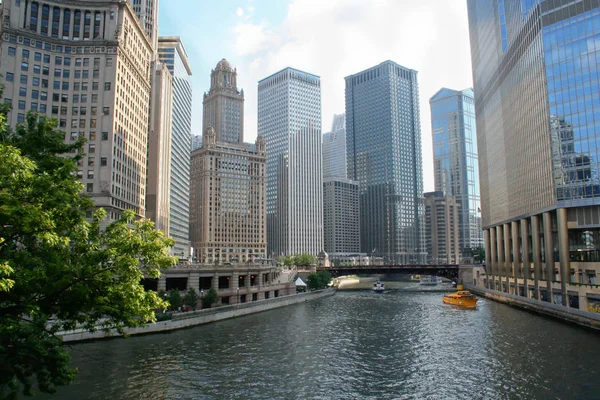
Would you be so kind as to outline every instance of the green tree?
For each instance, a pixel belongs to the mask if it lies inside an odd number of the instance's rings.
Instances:
[[[301,254],[297,254],[293,256],[293,264],[297,266],[309,266],[314,265],[318,262],[315,256],[308,253],[303,253]]]
[[[195,308],[198,303],[198,296],[196,292],[193,288],[188,288],[188,290],[185,295],[183,299],[184,306],[185,305],[191,307],[192,309],[196,309]]]
[[[56,335],[59,331],[81,328],[93,332],[99,329],[123,332],[125,328],[141,326],[155,320],[154,310],[165,307],[166,303],[152,291],[146,292],[140,284],[143,277],[159,278],[160,271],[176,262],[167,252],[173,242],[156,229],[151,221],[136,218],[132,211],[125,211],[117,222],[105,222],[106,212],[101,208],[92,213],[91,221],[86,220],[86,212],[93,212],[93,201],[82,194],[83,186],[76,177],[78,160],[82,159],[83,138],[73,144],[64,144],[64,133],[56,130],[56,122],[32,113],[12,132],[5,125],[6,108],[0,107],[0,231],[0,398],[16,397],[19,392],[29,395],[35,382],[42,392],[54,392],[57,387],[72,382],[76,372],[69,368],[70,356]]]
[[[178,289],[171,289],[167,294],[167,301],[169,302],[170,308],[170,309],[175,311],[179,309],[183,304],[183,299]]]
[[[293,266],[294,264],[294,258],[291,256],[280,256],[279,258],[279,262],[286,266]]]
[[[202,299],[202,304],[203,308],[210,308],[214,303],[215,305],[218,301],[218,295],[215,289],[211,287],[207,292]]]
[[[327,271],[320,271],[309,274],[307,281],[308,287],[314,290],[326,289],[328,284],[331,280],[331,274]]]
[[[485,261],[486,256],[485,253],[485,249],[481,247],[477,248],[474,248],[473,251],[473,255],[475,262],[480,263],[486,262]]]

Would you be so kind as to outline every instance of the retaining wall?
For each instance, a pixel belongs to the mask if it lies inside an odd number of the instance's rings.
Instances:
[[[535,312],[594,329],[600,330],[600,314],[593,313],[554,304],[524,297],[501,292],[478,286],[468,285],[464,285],[465,288],[486,298],[513,306]]]
[[[126,329],[127,335],[136,335],[170,331],[241,316],[252,314],[320,298],[333,295],[337,289],[331,288],[325,290],[315,291],[239,304],[195,311],[183,313],[174,314],[171,320],[162,321],[150,324],[145,327]],[[62,337],[63,342],[74,342],[109,338],[122,336],[115,331],[106,333],[104,332],[97,332],[93,333],[83,330],[75,330],[66,332],[60,332],[56,335]]]

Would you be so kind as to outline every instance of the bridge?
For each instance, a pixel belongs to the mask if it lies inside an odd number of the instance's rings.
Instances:
[[[390,274],[430,275],[443,277],[458,283],[459,277],[459,264],[407,264],[405,265],[363,265],[343,266],[317,267],[317,271],[329,271],[333,277],[348,275]]]

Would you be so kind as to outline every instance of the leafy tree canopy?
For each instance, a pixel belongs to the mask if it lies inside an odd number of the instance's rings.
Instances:
[[[218,302],[218,295],[215,289],[211,287],[207,292],[202,299],[202,306],[205,307],[210,307]]]
[[[69,368],[70,356],[55,333],[80,327],[92,332],[98,329],[123,331],[127,327],[141,326],[155,319],[154,310],[167,304],[152,291],[145,292],[140,282],[144,276],[158,278],[161,270],[176,262],[167,252],[174,242],[156,229],[151,221],[136,218],[132,211],[125,211],[119,220],[108,223],[104,209],[96,209],[90,222],[85,219],[86,211],[93,210],[93,201],[82,193],[83,186],[76,177],[77,161],[82,158],[83,138],[72,144],[64,144],[64,133],[56,130],[56,122],[32,113],[13,131],[6,127],[6,109],[3,105],[0,109],[0,232],[0,398],[16,397],[18,393],[31,394],[35,382],[42,392],[54,392],[58,386],[68,384],[74,379],[75,371]]]
[[[329,271],[317,271],[319,272],[309,274],[307,279],[307,283],[310,288],[314,290],[318,290],[327,288],[328,283],[331,281],[332,277]]]

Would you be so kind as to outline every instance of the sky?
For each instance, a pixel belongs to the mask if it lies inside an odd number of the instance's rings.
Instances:
[[[472,87],[472,78],[466,0],[160,0],[159,15],[159,34],[165,36],[180,36],[188,54],[193,74],[193,111],[192,134],[202,134],[202,95],[210,89],[210,72],[223,57],[238,69],[238,88],[244,90],[245,102],[244,141],[254,142],[257,132],[257,81],[289,66],[321,76],[323,133],[330,131],[333,115],[345,112],[344,77],[361,71],[387,60],[392,60],[405,67],[418,71],[423,162],[424,191],[434,190],[432,144],[429,99],[442,87],[459,90]]]

